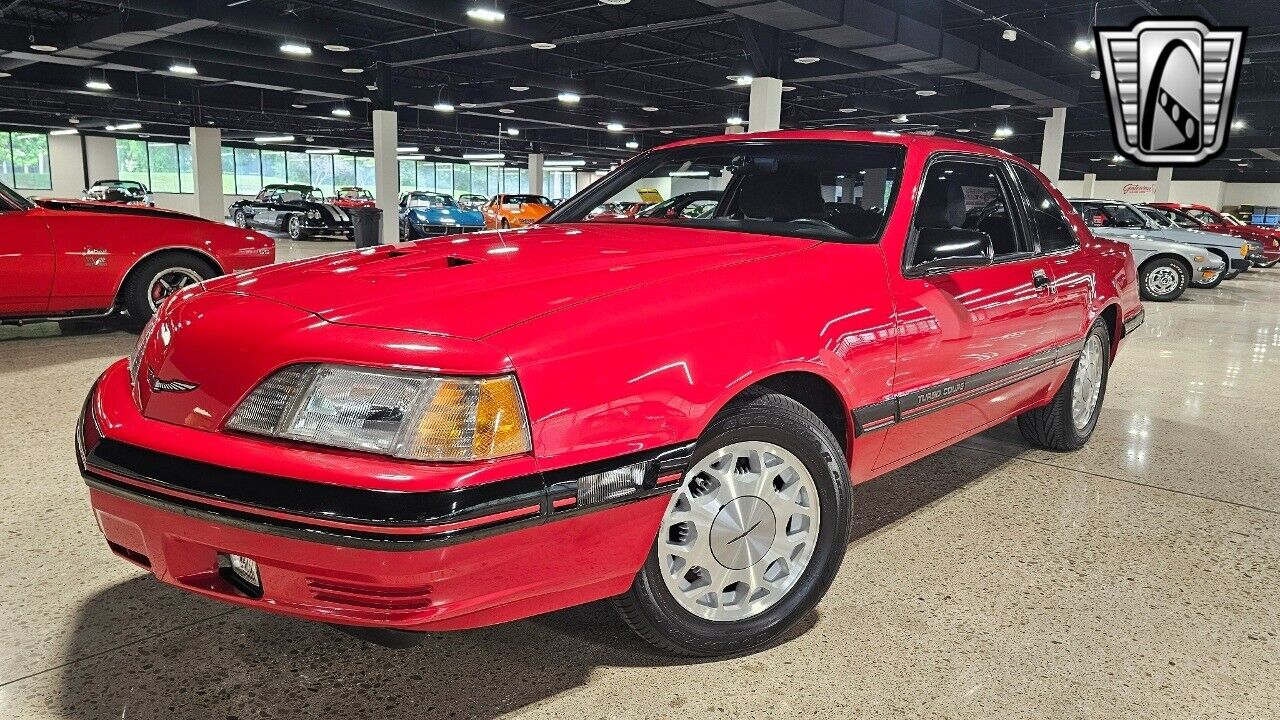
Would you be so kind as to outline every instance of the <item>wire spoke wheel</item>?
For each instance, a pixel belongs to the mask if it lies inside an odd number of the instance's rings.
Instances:
[[[1102,391],[1104,352],[1102,340],[1097,334],[1091,334],[1086,342],[1078,360],[1074,379],[1071,410],[1073,423],[1078,431],[1087,427],[1092,419]]]
[[[203,278],[194,270],[183,267],[175,267],[162,270],[154,276],[148,286],[148,300],[153,313],[166,298],[184,288],[202,282]]]
[[[819,496],[813,477],[797,457],[774,443],[753,441],[730,444],[704,458],[687,472],[684,483],[669,505],[657,547],[666,588],[684,609],[705,620],[728,622],[745,619],[762,613],[783,598],[801,576],[812,557],[820,525]]]

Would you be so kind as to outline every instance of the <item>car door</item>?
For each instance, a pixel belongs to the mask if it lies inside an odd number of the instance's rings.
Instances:
[[[267,226],[271,214],[269,203],[275,190],[264,188],[251,200],[243,207],[249,225],[259,227]]]
[[[20,198],[10,197],[8,189],[0,185],[0,316],[31,316],[46,312],[49,306],[49,299],[55,272],[55,256],[52,236],[46,224],[40,216],[41,211],[19,202]]]
[[[1047,325],[1054,308],[1048,294],[1053,281],[1050,264],[1038,254],[1021,218],[1022,196],[1003,161],[983,155],[947,153],[932,157],[926,167],[899,273],[891,277],[900,350],[893,386],[897,401],[897,422],[889,427],[877,460],[877,467],[902,464],[975,429],[995,423],[1045,390],[1050,381],[1038,372],[1051,360],[1056,333]],[[948,228],[974,229],[991,237],[995,260],[988,266],[930,273],[918,273],[914,238],[921,228]]]

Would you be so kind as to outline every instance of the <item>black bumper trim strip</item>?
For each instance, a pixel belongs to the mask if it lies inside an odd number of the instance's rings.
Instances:
[[[1127,336],[1143,324],[1145,317],[1145,309],[1141,309],[1132,317],[1124,322],[1124,336]]]

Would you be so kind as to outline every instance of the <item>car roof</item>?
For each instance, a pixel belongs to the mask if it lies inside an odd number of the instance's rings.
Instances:
[[[696,145],[761,140],[836,141],[899,145],[911,148],[919,148],[927,152],[949,151],[982,154],[1017,161],[1022,165],[1028,165],[1003,149],[980,143],[941,136],[883,131],[818,129],[820,130],[786,130],[714,136],[681,140],[654,148],[651,152],[670,148]]]
[[[319,189],[315,186],[303,184],[289,184],[268,184],[263,187],[264,190],[314,190]]]

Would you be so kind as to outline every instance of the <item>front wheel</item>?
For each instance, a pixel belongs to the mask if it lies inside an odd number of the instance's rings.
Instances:
[[[1105,394],[1110,362],[1110,334],[1105,320],[1100,318],[1093,323],[1071,372],[1048,405],[1028,411],[1017,417],[1019,429],[1024,438],[1034,446],[1055,451],[1069,451],[1078,449],[1086,443],[1096,426]]]
[[[1184,293],[1189,283],[1190,270],[1180,262],[1171,258],[1156,258],[1144,264],[1140,270],[1140,292],[1143,299],[1158,302],[1168,302],[1176,299]]]
[[[700,440],[684,478],[670,502],[650,554],[628,593],[613,601],[621,617],[641,638],[670,653],[693,656],[715,656],[742,652],[764,645],[785,633],[820,601],[838,572],[849,539],[851,488],[844,455],[829,429],[811,411],[787,396],[754,390],[720,412]]]
[[[307,235],[303,229],[302,219],[300,215],[290,215],[286,225],[288,236],[293,240],[301,240],[306,239]]]
[[[233,221],[236,226],[242,228],[247,228],[247,218],[245,214],[242,210],[236,210],[233,215]]]
[[[169,296],[187,287],[217,276],[219,272],[207,261],[184,254],[162,254],[147,259],[132,270],[122,292],[122,303],[128,314],[128,326],[139,330]]]

